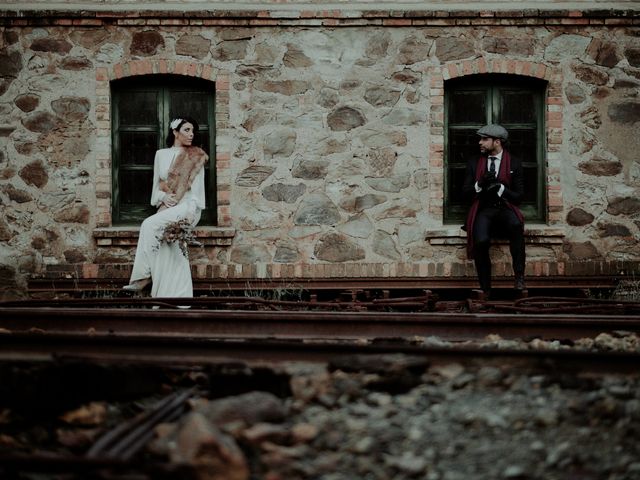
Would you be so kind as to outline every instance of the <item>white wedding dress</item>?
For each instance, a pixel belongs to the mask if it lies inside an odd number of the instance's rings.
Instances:
[[[190,188],[177,205],[160,211],[144,220],[141,226],[130,283],[147,278],[152,278],[151,297],[193,297],[193,286],[189,260],[183,254],[177,242],[168,243],[159,240],[163,235],[165,227],[169,224],[187,218],[193,227],[200,221],[201,212],[205,207],[204,167],[195,178]],[[160,189],[160,180],[166,181],[171,164],[180,151],[179,146],[157,150],[155,157],[153,185],[150,205],[158,207],[162,204],[162,200],[166,194]]]

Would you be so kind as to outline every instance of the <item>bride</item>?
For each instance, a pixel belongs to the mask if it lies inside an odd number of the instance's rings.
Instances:
[[[129,284],[122,288],[131,291],[141,291],[151,282],[151,297],[193,297],[193,290],[191,272],[188,257],[181,249],[178,242],[168,242],[164,240],[165,228],[178,222],[186,222],[193,228],[200,219],[201,212],[205,207],[204,166],[209,157],[201,148],[191,145],[198,130],[198,124],[193,119],[186,117],[172,120],[166,141],[167,148],[158,150],[155,154],[153,184],[150,204],[158,208],[157,213],[145,219],[141,225],[134,263]]]

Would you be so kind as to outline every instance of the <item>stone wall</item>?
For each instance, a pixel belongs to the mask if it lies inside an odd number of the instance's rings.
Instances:
[[[547,223],[528,226],[528,275],[617,273],[640,260],[640,166],[638,129],[640,118],[640,17],[637,11],[549,12],[529,10],[516,13],[364,12],[344,16],[338,11],[290,15],[259,12],[183,17],[172,13],[24,14],[3,13],[0,52],[0,249],[0,281],[11,288],[23,288],[29,276],[128,277],[137,229],[111,226],[110,80],[131,76],[170,73],[201,77],[216,82],[216,167],[218,174],[218,226],[198,231],[208,247],[192,252],[195,276],[268,277],[474,276],[473,265],[466,260],[463,234],[457,225],[443,225],[443,100],[446,79],[477,73],[507,73],[543,78],[549,85],[546,104],[547,150]],[[511,273],[504,245],[496,249],[497,273]]]

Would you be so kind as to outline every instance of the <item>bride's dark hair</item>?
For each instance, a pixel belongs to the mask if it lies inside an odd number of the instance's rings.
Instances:
[[[196,141],[199,128],[198,124],[195,120],[190,117],[177,117],[180,121],[177,126],[173,128],[169,125],[169,131],[166,138],[166,147],[172,147],[175,141],[175,136],[172,130],[179,130],[185,123],[189,123],[193,125],[194,139],[191,145],[197,145]],[[172,120],[172,122],[176,120]]]

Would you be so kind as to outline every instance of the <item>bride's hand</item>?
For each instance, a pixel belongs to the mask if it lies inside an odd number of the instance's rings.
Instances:
[[[172,194],[167,194],[162,201],[167,207],[172,207],[176,205],[177,203],[176,199],[175,198]]]

